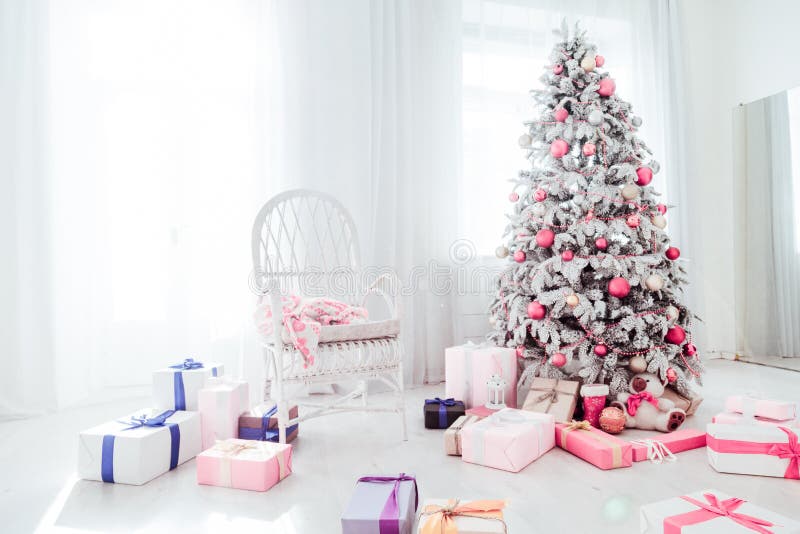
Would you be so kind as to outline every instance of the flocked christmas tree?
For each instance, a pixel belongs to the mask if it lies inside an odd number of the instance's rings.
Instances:
[[[531,169],[520,172],[509,198],[515,204],[506,231],[508,245],[498,247],[497,256],[510,258],[499,278],[498,292],[491,308],[494,330],[490,337],[498,344],[515,348],[527,367],[522,379],[535,376],[558,378],[578,377],[585,383],[608,383],[612,395],[626,389],[631,373],[650,371],[686,395],[692,378],[699,380],[702,366],[691,338],[693,315],[681,302],[682,286],[687,283],[678,248],[671,246],[665,230],[667,207],[660,203],[651,181],[660,168],[645,144],[636,135],[642,119],[632,113],[632,105],[617,96],[614,79],[603,69],[605,61],[576,25],[572,38],[563,22],[559,42],[553,49],[547,71],[541,78],[545,88],[531,92],[540,113],[539,119],[525,123],[529,131],[518,140],[531,162]]]

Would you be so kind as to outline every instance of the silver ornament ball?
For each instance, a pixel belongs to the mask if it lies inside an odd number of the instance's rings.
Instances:
[[[546,214],[547,209],[544,203],[539,202],[539,203],[534,204],[531,209],[533,214],[538,217],[542,217]]]
[[[583,69],[586,73],[593,71],[596,67],[596,61],[594,57],[584,56],[580,64]]]
[[[662,215],[659,214],[652,217],[652,221],[653,225],[661,229],[665,228],[667,224],[667,222],[666,218]]]
[[[524,147],[528,147],[531,145],[532,141],[532,137],[528,134],[522,134],[518,139],[519,146]]]
[[[675,322],[678,318],[679,314],[679,309],[671,305],[666,308],[665,313],[667,320],[671,323]]]
[[[600,125],[603,121],[603,112],[598,109],[594,109],[589,112],[587,119],[591,125],[596,126]]]
[[[637,116],[633,116],[635,117],[632,117],[631,122],[633,125],[633,126],[637,127],[641,126],[642,122],[642,121],[641,117]]]
[[[636,374],[645,372],[647,368],[647,363],[645,359],[641,356],[633,356],[629,361],[628,367],[631,372]]]
[[[633,184],[627,184],[621,189],[621,194],[624,199],[629,201],[634,199],[638,197],[640,193],[640,189],[637,185]]]
[[[498,258],[502,259],[508,256],[509,253],[509,249],[505,246],[500,245],[502,246],[497,247],[495,253]]]
[[[645,282],[645,286],[651,291],[658,291],[662,289],[664,285],[664,280],[660,275],[656,274],[651,274],[646,278]]]

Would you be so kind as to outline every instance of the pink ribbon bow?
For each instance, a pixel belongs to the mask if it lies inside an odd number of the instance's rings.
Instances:
[[[785,459],[790,459],[790,463],[783,477],[791,479],[800,479],[800,447],[798,444],[798,435],[787,428],[783,427],[778,427],[788,435],[788,443],[776,443],[771,445],[767,453]]]
[[[700,508],[699,510],[665,519],[664,532],[668,533],[679,532],[682,527],[710,520],[718,516],[724,516],[743,526],[761,534],[774,534],[765,527],[774,526],[771,522],[734,511],[747,501],[737,498],[731,498],[721,501],[713,494],[708,493],[704,494],[707,504],[688,496],[682,496],[681,498]]]
[[[645,401],[651,403],[653,406],[658,407],[658,401],[652,394],[646,391],[644,391],[639,393],[631,394],[627,401],[627,411],[631,416],[635,416],[640,405]]]

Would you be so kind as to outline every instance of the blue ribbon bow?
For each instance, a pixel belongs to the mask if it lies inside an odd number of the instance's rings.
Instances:
[[[176,410],[186,410],[186,404],[185,387],[182,372],[188,370],[194,370],[204,368],[203,362],[196,361],[192,358],[187,358],[181,363],[169,367],[173,369],[179,369],[174,374],[174,406]],[[214,377],[218,376],[216,367],[212,367],[211,372]]]
[[[196,369],[203,368],[203,362],[196,361],[192,358],[186,358],[183,362],[175,365],[169,366],[172,368],[186,370],[191,370]]]
[[[121,423],[131,425],[127,428],[123,429],[123,431],[144,427],[156,428],[165,426],[169,428],[171,442],[170,449],[170,470],[174,469],[178,466],[180,447],[180,429],[178,423],[167,423],[166,420],[174,414],[176,410],[168,410],[150,419],[144,416],[140,417],[132,417],[130,421]],[[105,482],[114,483],[114,457],[115,435],[103,435],[101,458],[101,479]]]
[[[435,404],[439,405],[438,413],[439,417],[439,428],[448,428],[447,419],[447,407],[452,406],[464,406],[463,401],[458,401],[453,398],[442,399],[438,397],[431,399],[425,399],[425,405]]]

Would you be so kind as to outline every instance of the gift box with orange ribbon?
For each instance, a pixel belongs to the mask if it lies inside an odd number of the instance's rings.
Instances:
[[[507,502],[501,500],[478,500],[468,501],[433,499],[427,499],[421,508],[417,534],[505,534],[509,533],[503,512]]]
[[[591,426],[588,421],[573,421],[568,424],[555,424],[555,435],[556,445],[564,449],[601,469],[611,469],[623,467],[630,467],[632,463],[632,444]]]
[[[640,533],[645,534],[686,534],[690,533],[751,534],[755,533],[766,534],[800,534],[800,523],[740,498],[733,498],[715,490],[706,490],[645,505],[640,508]]]

